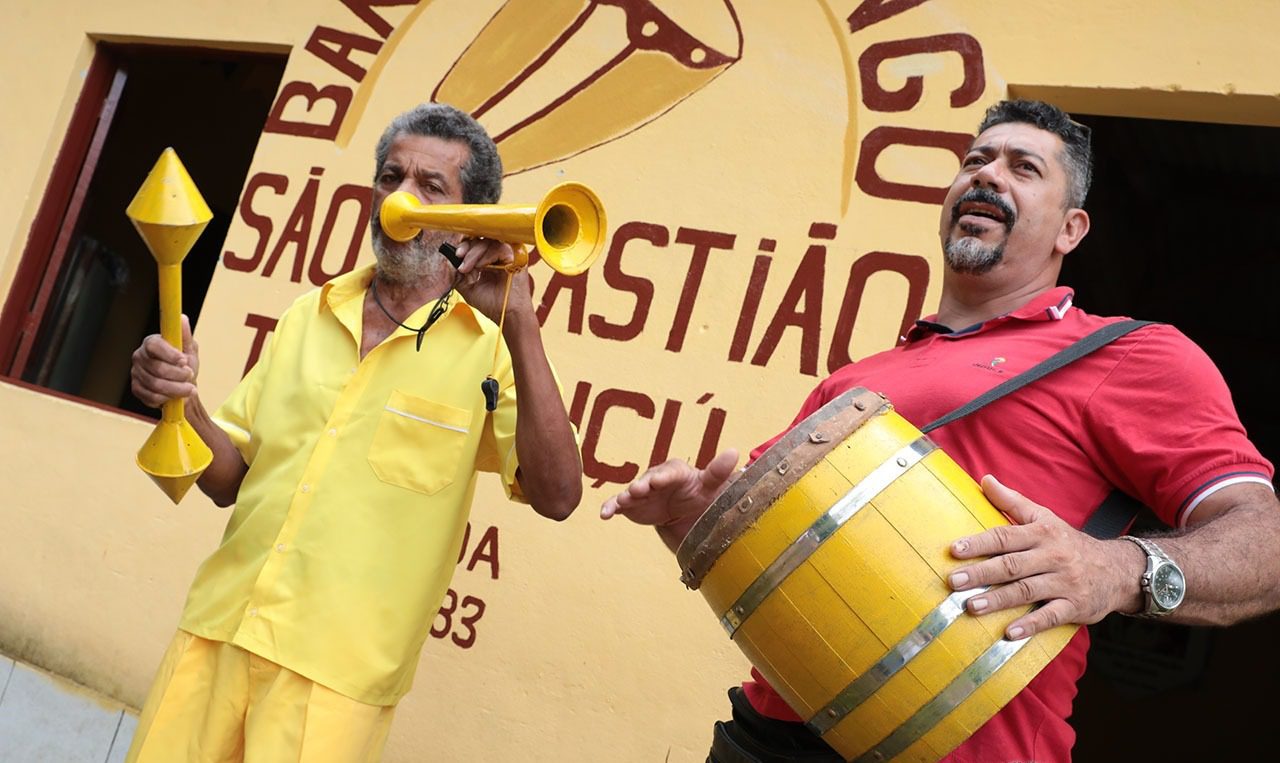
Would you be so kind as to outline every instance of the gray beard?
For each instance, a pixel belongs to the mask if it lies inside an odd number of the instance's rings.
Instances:
[[[961,274],[982,275],[992,270],[1002,260],[1005,248],[1004,243],[991,247],[984,245],[975,237],[966,236],[958,240],[948,238],[944,248],[944,260],[953,271]]]
[[[371,239],[373,251],[377,262],[377,271],[386,283],[401,285],[412,285],[426,281],[450,278],[452,267],[438,251],[441,244],[448,240],[449,234],[442,232],[424,232],[408,242],[397,242],[389,239],[379,227],[371,226]]]

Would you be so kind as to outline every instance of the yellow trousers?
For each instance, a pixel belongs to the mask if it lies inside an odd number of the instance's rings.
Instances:
[[[375,763],[380,759],[395,708],[362,704],[234,645],[207,640],[180,630],[169,646],[144,705],[125,763]]]

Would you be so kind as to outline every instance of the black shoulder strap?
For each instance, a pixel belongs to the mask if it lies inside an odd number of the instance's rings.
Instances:
[[[1110,539],[1121,535],[1147,507],[1135,498],[1118,489],[1113,489],[1081,527],[1081,531],[1097,539]]]
[[[1143,326],[1150,325],[1153,321],[1127,320],[1106,325],[1039,363],[1026,371],[1004,382],[985,393],[923,427],[920,432],[926,433],[966,416],[1011,393]]]
[[[1109,324],[1086,336],[1024,372],[1006,381],[922,428],[923,434],[968,415],[1009,394],[1143,326],[1150,325],[1153,321],[1128,320]],[[1116,537],[1124,531],[1144,507],[1140,502],[1116,488],[1111,492],[1091,515],[1082,528],[1083,532],[1100,539]]]

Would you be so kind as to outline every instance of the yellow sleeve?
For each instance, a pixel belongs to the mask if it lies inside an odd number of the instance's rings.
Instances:
[[[517,476],[519,465],[515,438],[517,414],[516,391],[509,355],[504,352],[499,377],[500,393],[496,409],[488,414],[477,457],[477,470],[497,473],[500,477],[508,498],[523,503],[527,503]],[[563,387],[553,364],[548,362],[560,396],[563,401]],[[581,446],[580,434],[574,426],[575,441]]]
[[[257,450],[257,444],[252,436],[254,416],[262,387],[269,371],[275,339],[286,319],[282,316],[275,330],[267,337],[257,362],[241,380],[229,396],[212,415],[212,419],[229,437],[247,464],[251,465]]]

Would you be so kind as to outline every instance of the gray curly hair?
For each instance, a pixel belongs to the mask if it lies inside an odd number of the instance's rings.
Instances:
[[[1062,159],[1069,177],[1068,207],[1082,208],[1092,182],[1093,164],[1091,145],[1091,132],[1088,127],[1073,120],[1070,115],[1053,105],[1040,101],[1020,99],[997,102],[988,109],[977,131],[979,135],[995,125],[1012,122],[1029,124],[1058,136],[1064,144],[1064,155]]]
[[[495,204],[501,197],[503,169],[496,145],[482,126],[468,114],[452,106],[441,103],[424,103],[393,118],[381,137],[375,151],[376,164],[374,178],[381,174],[392,144],[400,134],[420,135],[465,143],[470,148],[470,156],[461,169],[461,180],[463,188],[463,204]]]

